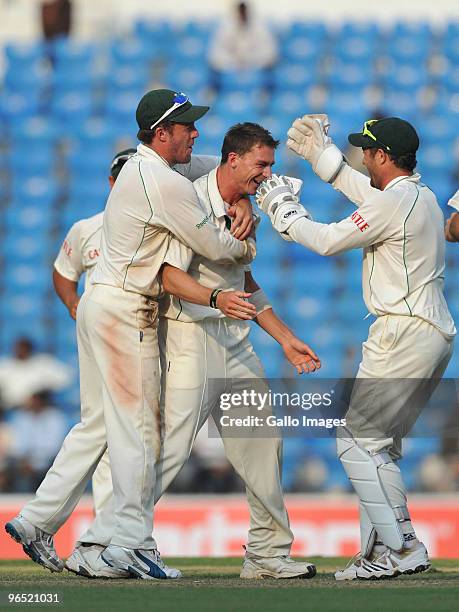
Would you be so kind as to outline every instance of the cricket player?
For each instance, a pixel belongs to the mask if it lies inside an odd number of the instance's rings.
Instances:
[[[328,135],[328,118],[324,115],[316,116],[306,115],[295,121],[288,133],[287,145],[310,163],[316,174],[348,197],[358,208],[351,216],[337,223],[325,224],[313,222],[281,177],[274,177],[261,185],[258,191],[258,203],[270,216],[274,227],[285,239],[295,241],[320,254],[328,256],[363,247],[363,293],[368,310],[378,318],[370,328],[346,417],[346,428],[337,431],[337,452],[360,501],[361,552],[344,569],[334,574],[337,580],[382,578],[427,570],[430,564],[425,546],[417,539],[408,508],[405,487],[396,461],[401,457],[401,438],[409,430],[444,371],[451,357],[456,330],[443,294],[445,262],[445,244],[443,234],[443,216],[434,195],[414,171],[419,140],[415,130],[408,122],[398,118],[365,121],[362,132],[349,135],[349,143],[363,149],[363,162],[371,178],[351,169]]]
[[[191,249],[176,248],[175,253],[169,250],[163,272],[164,289],[170,293],[162,299],[160,323],[161,389],[160,409],[163,417],[164,437],[156,470],[155,504],[168,487],[189,457],[197,434],[219,401],[221,394],[228,390],[237,393],[249,388],[267,397],[268,389],[263,368],[249,340],[249,322],[231,320],[209,305],[200,306],[172,297],[180,280],[179,270],[187,271],[199,284],[220,290],[237,290],[251,293],[250,301],[256,306],[258,324],[281,344],[287,358],[300,374],[320,368],[320,361],[310,347],[297,338],[275,314],[267,297],[253,278],[249,266],[222,263],[194,253]],[[279,579],[313,577],[317,571],[312,563],[295,561],[289,557],[293,539],[283,498],[281,483],[281,440],[276,436],[258,438],[255,431],[242,438],[222,435],[227,457],[245,483],[251,518],[248,543],[241,578],[253,579],[269,577]],[[277,142],[267,130],[256,124],[244,123],[232,127],[225,136],[222,148],[221,165],[194,182],[195,189],[209,219],[223,230],[228,222],[234,206],[244,194],[254,194],[262,181],[270,177]],[[113,529],[112,505],[108,504],[99,514],[90,530],[80,538],[78,546],[66,563],[67,568],[82,575],[96,577],[106,574],[98,556],[105,558],[104,547],[110,542]]]
[[[174,164],[190,162],[194,141],[199,135],[194,123],[208,111],[208,107],[194,106],[185,95],[168,90],[152,90],[141,99],[136,114],[141,142],[135,155],[126,162],[109,196],[104,214],[100,255],[88,289],[82,296],[77,309],[77,322],[82,420],[69,433],[53,465],[32,500],[22,509],[21,514],[6,525],[7,532],[22,545],[29,556],[53,571],[62,571],[64,565],[54,550],[53,535],[71,514],[108,445],[114,493],[115,530],[104,557],[114,570],[147,579],[180,578],[180,572],[163,564],[152,536],[152,516],[155,482],[155,465],[159,456],[159,352],[157,336],[158,298],[162,290],[159,274],[169,250],[179,241],[178,249],[188,247],[212,260],[244,264],[251,263],[256,251],[253,239],[239,241],[210,220],[198,199],[191,182],[173,170]],[[247,300],[249,293],[225,291],[213,297],[213,305],[241,319],[251,319],[257,311]],[[202,286],[184,272],[178,271],[182,280],[178,297],[203,305],[211,303],[212,290]]]
[[[448,202],[448,205],[455,209],[455,212],[451,213],[450,217],[449,217],[445,226],[445,237],[447,241],[452,242],[459,242],[459,189],[452,197]]]

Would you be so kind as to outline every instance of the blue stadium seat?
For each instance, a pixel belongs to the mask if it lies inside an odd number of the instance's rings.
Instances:
[[[220,75],[220,85],[222,89],[222,95],[232,95],[232,92],[243,92],[249,97],[256,97],[261,89],[265,86],[266,80],[266,73],[262,70],[240,70],[236,71],[222,71]]]
[[[74,129],[74,126],[79,124],[91,116],[94,111],[94,101],[90,91],[82,90],[66,93],[60,93],[54,97],[51,105],[52,111],[57,120],[61,122],[62,126],[70,130]]]
[[[8,123],[18,123],[33,115],[39,114],[42,109],[43,104],[39,96],[36,91],[30,91],[27,93],[4,93],[1,98],[0,103],[0,116]]]
[[[70,182],[68,194],[69,196],[69,200],[74,206],[78,202],[80,202],[79,206],[80,214],[86,202],[91,211],[94,209],[93,202],[96,206],[99,202],[105,203],[108,196],[109,190],[107,175],[106,173],[105,176],[99,175],[94,175],[94,180],[88,180],[78,176],[73,176]],[[99,206],[96,212],[104,207]]]
[[[28,95],[32,91],[40,94],[44,93],[45,89],[50,83],[50,74],[48,69],[41,61],[37,61],[19,70],[17,65],[11,65],[6,71],[4,78],[4,84],[6,92]]]
[[[329,72],[327,76],[327,82],[328,86],[333,88],[335,92],[339,92],[344,91],[353,92],[355,97],[362,101],[361,95],[355,95],[360,93],[362,89],[374,85],[375,77],[375,73],[372,65],[370,61],[362,60],[349,62],[337,58],[332,64]]]
[[[144,66],[134,64],[132,65],[118,66],[109,73],[107,80],[108,89],[107,94],[109,96],[124,92],[141,92],[147,90],[150,78],[149,70]]]
[[[83,90],[89,92],[95,89],[96,85],[98,85],[101,79],[94,74],[94,70],[69,69],[66,65],[56,68],[52,77],[53,92],[55,96],[74,94],[78,94],[78,92]]]
[[[297,93],[308,88],[312,85],[315,84],[318,78],[317,71],[315,67],[303,62],[294,62],[280,65],[273,71],[273,85],[275,90],[282,93],[287,91]]]
[[[59,137],[58,127],[54,119],[45,115],[32,115],[19,122],[12,123],[9,130],[13,140],[13,146],[18,140],[23,147],[23,143],[27,143],[27,148],[34,142],[39,147],[54,145]]]
[[[4,50],[5,55],[8,65],[23,69],[28,67],[33,63],[37,61],[43,61],[45,58],[45,45],[40,41],[36,42],[28,43],[9,43],[5,45]]]
[[[27,146],[25,141],[20,141],[20,147],[15,147],[7,157],[10,171],[17,177],[24,177],[39,174],[46,175],[50,175],[54,166],[54,150],[48,147],[38,148],[35,156],[32,152],[32,146],[28,151],[28,155],[24,157],[24,147]]]
[[[163,58],[167,56],[171,47],[175,42],[175,35],[170,21],[162,20],[138,20],[134,26],[135,35],[140,38],[143,44],[148,45],[151,49],[153,57],[158,58]]]
[[[210,78],[208,66],[206,64],[196,65],[192,63],[191,64],[181,61],[169,65],[166,72],[165,77],[168,87],[176,91],[184,92],[195,103],[199,104],[203,102],[206,94],[206,89],[210,84]]]
[[[128,38],[115,39],[111,45],[110,53],[112,66],[111,73],[115,72],[120,68],[124,69],[127,68],[135,69],[136,67],[144,71],[148,69],[150,63],[154,58],[154,48],[155,44],[153,40],[147,40],[141,37],[130,37]]]
[[[416,119],[420,110],[420,103],[419,92],[415,89],[408,91],[402,88],[400,89],[396,85],[394,90],[392,86],[386,88],[383,92],[380,110],[383,116],[397,116],[416,123]],[[414,80],[418,80],[416,76]]]
[[[447,148],[452,147],[454,139],[459,135],[459,127],[455,119],[454,115],[444,114],[429,114],[430,115],[425,116],[417,128],[422,142],[422,146],[437,144],[440,142]]]
[[[70,70],[84,70],[91,71],[97,59],[98,50],[95,44],[80,42],[70,38],[61,38],[55,42],[54,47],[55,60],[57,69],[66,68]]]
[[[17,294],[22,291],[28,295],[32,295],[39,296],[49,289],[50,285],[50,268],[46,265],[40,266],[35,262],[31,264],[24,263],[8,266],[4,274],[4,286],[7,292],[15,293]]]
[[[15,208],[23,208],[26,206],[35,206],[40,208],[44,211],[50,209],[54,203],[59,193],[59,185],[49,176],[43,175],[39,173],[34,175],[22,176],[18,174],[13,177],[11,188],[12,196],[15,201]]]
[[[176,32],[175,43],[169,47],[169,56],[172,61],[176,63],[186,63],[191,65],[204,67],[207,62],[207,56],[209,45],[209,39],[207,35],[204,35],[200,32]]]
[[[303,35],[298,35],[294,36],[288,36],[282,41],[280,49],[283,60],[287,63],[304,63],[313,67],[317,64],[321,56],[323,47],[323,40],[315,40]]]
[[[3,257],[7,265],[14,262],[19,264],[26,263],[32,264],[37,262],[42,263],[46,262],[49,252],[49,243],[40,236],[32,232],[28,233],[18,232],[14,230],[9,230],[3,240],[0,251],[3,253]]]
[[[129,91],[111,95],[106,100],[105,115],[107,120],[113,124],[113,129],[116,130],[117,136],[128,134],[134,137],[139,129],[135,119],[135,111],[140,99],[145,92],[143,91]]]
[[[447,148],[442,140],[441,143],[435,144],[423,145],[417,153],[418,167],[421,172],[434,172],[439,171],[448,172],[452,171],[454,164],[454,159],[448,147]]]
[[[39,205],[29,205],[23,201],[12,201],[4,213],[4,221],[7,228],[12,231],[18,232],[36,232],[36,236],[45,236],[51,227],[53,219],[50,209]]]
[[[225,96],[218,99],[213,108],[215,112],[221,114],[230,125],[243,121],[257,121],[259,116],[259,106],[260,100],[257,94],[248,95],[243,91],[228,91]]]
[[[428,76],[424,65],[422,67],[422,60],[416,61],[411,64],[403,63],[401,59],[395,59],[393,63],[387,72],[384,78],[384,85],[389,91],[405,93],[411,95],[418,90],[428,84]]]

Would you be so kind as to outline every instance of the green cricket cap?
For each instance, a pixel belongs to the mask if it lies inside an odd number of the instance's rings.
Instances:
[[[138,105],[136,112],[136,119],[140,129],[149,130],[151,126],[157,123],[161,117],[177,103],[177,107],[163,119],[176,123],[186,124],[193,123],[202,117],[209,110],[209,106],[201,106],[193,105],[188,99],[186,95],[167,89],[157,89],[150,91],[143,96]]]
[[[364,127],[361,133],[353,133],[348,136],[348,141],[354,146],[364,148],[381,148],[391,155],[398,156],[416,152],[419,147],[419,138],[414,127],[407,121],[397,117],[388,117],[377,120],[370,120],[365,122]]]

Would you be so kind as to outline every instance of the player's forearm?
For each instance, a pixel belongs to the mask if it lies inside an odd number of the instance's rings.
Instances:
[[[284,322],[276,315],[272,308],[270,308],[258,314],[255,320],[259,326],[278,342],[282,346],[290,342],[294,337],[294,335]]]
[[[164,290],[168,293],[176,297],[192,303],[207,306],[209,305],[212,289],[203,286],[185,272],[166,263],[162,269],[162,282]]]
[[[318,254],[324,256],[329,256],[338,254],[355,247],[343,244],[339,237],[334,236],[333,229],[338,224],[325,224],[314,222],[305,218],[300,218],[290,227],[288,233],[290,237],[296,242]]]
[[[66,307],[70,310],[75,303],[79,298],[77,289],[79,284],[75,281],[72,281],[64,277],[54,268],[53,271],[53,282],[56,293]]]

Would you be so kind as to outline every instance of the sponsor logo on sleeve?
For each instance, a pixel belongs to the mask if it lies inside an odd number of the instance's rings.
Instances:
[[[67,240],[64,240],[62,247],[63,250],[68,257],[70,257],[72,253],[73,250]]]
[[[369,228],[369,225],[361,215],[356,211],[351,216],[352,221],[353,221],[360,231],[363,232],[368,228]]]

